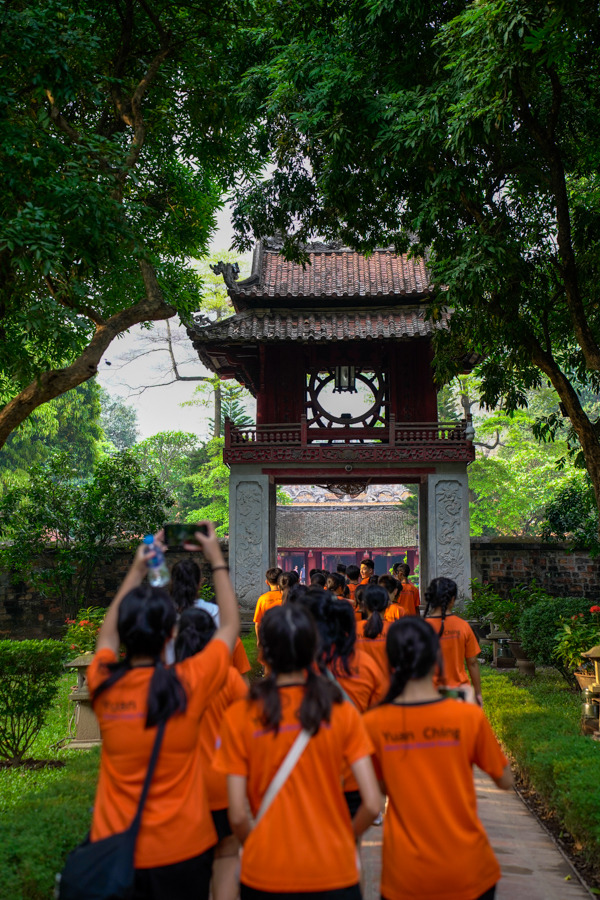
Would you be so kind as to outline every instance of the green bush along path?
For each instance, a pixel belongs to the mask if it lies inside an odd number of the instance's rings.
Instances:
[[[580,695],[571,691],[556,670],[542,670],[532,680],[515,673],[501,673],[483,666],[482,681],[485,711],[498,737],[526,780],[537,792],[546,805],[555,811],[561,824],[582,847],[587,862],[600,867],[600,784],[598,778],[600,767],[600,744],[580,734]]]
[[[38,769],[8,768],[0,769],[0,896],[14,900],[48,900],[52,897],[55,875],[62,868],[67,852],[84,839],[89,827],[94,796],[100,755],[98,751],[59,750],[57,744],[65,739],[74,705],[68,698],[76,679],[75,674],[62,675],[59,691],[45,724],[29,752],[34,759],[62,760],[65,767]]]

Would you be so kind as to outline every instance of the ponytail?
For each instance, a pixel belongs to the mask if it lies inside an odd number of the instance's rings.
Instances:
[[[444,632],[446,615],[448,607],[452,601],[456,598],[457,592],[457,586],[455,582],[448,578],[442,576],[432,580],[425,592],[426,605],[424,618],[427,618],[430,610],[441,609],[441,625],[439,635],[441,639]]]
[[[423,678],[428,675],[440,660],[440,648],[439,637],[431,626],[422,619],[410,616],[393,623],[388,632],[386,642],[386,651],[391,671],[390,686],[381,703],[386,704],[393,702],[397,697],[401,696],[410,680]]]
[[[180,662],[187,658],[200,652],[205,648],[216,632],[217,627],[211,615],[205,609],[191,607],[184,610],[179,620],[177,637],[175,641],[175,661]]]
[[[185,558],[174,565],[171,572],[170,592],[178,612],[180,613],[185,609],[193,606],[198,594],[198,589],[201,577],[201,571],[197,563],[192,558]]]
[[[154,588],[147,584],[142,584],[125,595],[118,609],[118,634],[126,652],[125,659],[108,665],[109,676],[95,691],[92,699],[94,704],[100,695],[120,680],[132,667],[132,659],[137,656],[150,656],[154,661],[154,669],[148,690],[146,728],[151,727],[177,713],[185,711],[187,703],[186,693],[173,667],[166,668],[161,661],[162,651],[171,634],[176,621],[176,611],[172,600],[167,592],[160,588]]]
[[[264,660],[270,670],[269,675],[260,681],[253,683],[250,690],[250,698],[259,701],[262,707],[261,722],[266,729],[278,733],[282,717],[281,699],[276,680],[278,675],[298,671],[306,671],[306,681],[298,716],[302,726],[312,735],[317,733],[322,722],[330,722],[332,703],[342,703],[342,693],[336,685],[315,672],[315,659],[318,643],[318,633],[314,619],[302,602],[297,602],[293,599],[284,606],[273,607],[265,613],[259,628],[259,642],[262,648]]]
[[[382,615],[388,605],[389,599],[387,591],[378,585],[367,584],[361,599],[365,604],[370,614],[363,631],[363,636],[368,639],[376,639],[383,631],[384,625]]]

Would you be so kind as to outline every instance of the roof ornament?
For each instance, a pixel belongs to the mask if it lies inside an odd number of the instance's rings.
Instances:
[[[222,274],[225,283],[228,289],[235,292],[238,292],[248,287],[258,283],[260,279],[258,274],[253,274],[248,278],[238,282],[240,268],[237,262],[231,263],[227,263],[220,261],[215,265],[210,266],[215,275]]]
[[[227,263],[220,261],[215,265],[210,266],[215,275],[222,274],[225,283],[228,288],[235,290],[238,288],[237,281],[239,277],[239,265],[237,262],[231,263]]]

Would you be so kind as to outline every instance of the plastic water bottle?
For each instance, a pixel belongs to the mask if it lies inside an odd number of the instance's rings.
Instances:
[[[153,557],[147,560],[148,570],[148,581],[154,587],[161,587],[169,583],[170,579],[170,573],[163,553],[155,543],[153,535],[149,534],[144,537],[144,543],[153,549],[155,554]]]

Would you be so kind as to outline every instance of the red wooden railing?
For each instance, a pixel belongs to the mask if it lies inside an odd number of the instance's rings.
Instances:
[[[333,443],[353,444],[354,443],[383,445],[393,447],[404,444],[416,444],[437,445],[472,440],[472,425],[470,419],[454,422],[420,423],[416,422],[397,424],[393,416],[386,427],[366,428],[346,426],[326,428],[307,426],[306,417],[302,416],[300,425],[286,425],[276,424],[237,428],[228,419],[225,424],[225,449],[242,446],[267,447],[279,445],[299,447],[306,447],[312,444]]]

